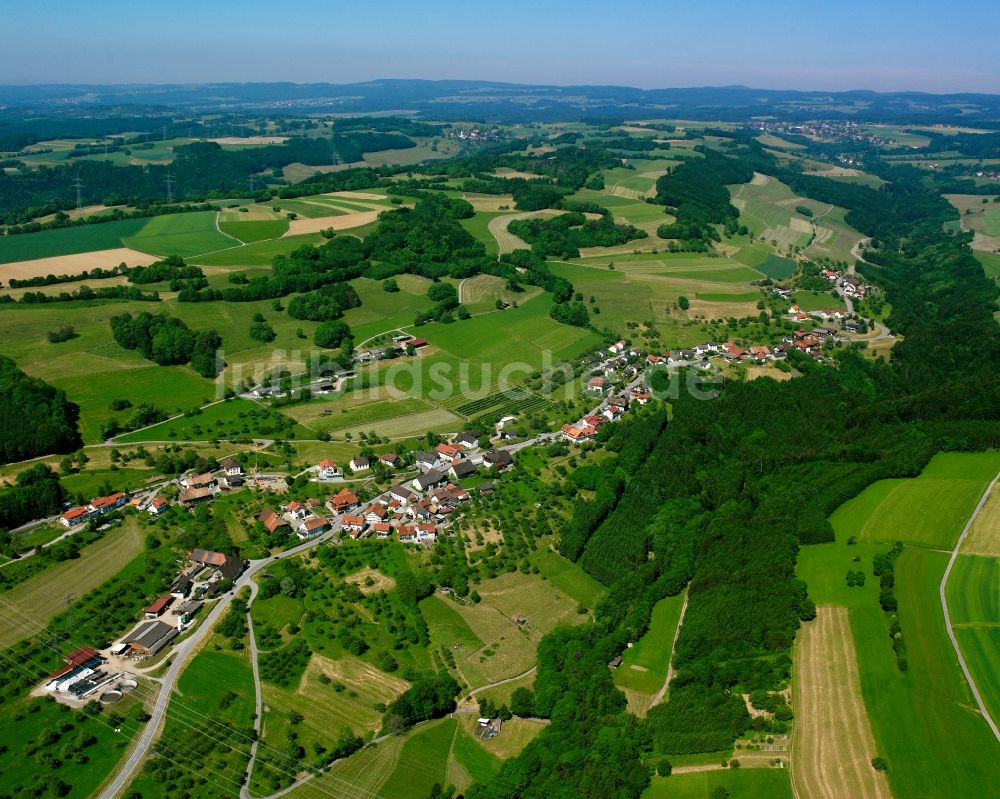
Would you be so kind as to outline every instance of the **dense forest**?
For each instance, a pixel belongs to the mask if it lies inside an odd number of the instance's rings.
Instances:
[[[14,361],[0,354],[0,464],[23,460],[45,454],[70,452],[82,446],[77,426],[79,407],[68,401],[65,394],[37,378],[30,377],[18,369]]]

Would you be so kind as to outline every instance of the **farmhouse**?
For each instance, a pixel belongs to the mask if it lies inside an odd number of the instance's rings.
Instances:
[[[365,521],[369,524],[374,524],[381,521],[385,521],[388,517],[388,510],[383,506],[374,502],[363,514]]]
[[[342,520],[342,529],[347,532],[360,532],[364,530],[368,524],[365,517],[360,515],[345,515]]]
[[[192,549],[187,556],[190,561],[214,569],[216,576],[233,581],[243,572],[244,562],[237,557],[216,552],[199,549]]]
[[[436,469],[433,469],[425,473],[414,479],[411,484],[415,490],[422,491],[426,490],[431,487],[438,485],[446,480],[446,474]]]
[[[370,461],[367,457],[355,456],[350,462],[349,464],[352,471],[356,472],[369,470],[371,465]]]
[[[440,458],[436,452],[418,451],[414,453],[414,461],[419,468],[425,471],[438,468],[440,464]]]
[[[233,477],[242,476],[244,473],[242,466],[234,457],[225,457],[220,463],[220,467],[221,469],[227,477]]]
[[[203,488],[191,488],[182,490],[177,498],[184,507],[189,508],[196,504],[212,499],[215,493],[212,488],[205,487]]]
[[[147,509],[150,514],[157,516],[165,512],[170,507],[164,497],[156,496],[150,502]]]
[[[204,474],[192,475],[184,478],[179,482],[183,488],[190,489],[211,489],[217,486],[216,478],[211,473],[202,473]]]
[[[399,456],[394,453],[383,453],[378,456],[378,461],[391,468],[396,468],[399,463]]]
[[[410,501],[414,498],[414,494],[403,485],[398,485],[390,489],[389,494],[392,498],[404,504]]]
[[[495,468],[499,471],[505,471],[513,466],[513,459],[510,453],[505,450],[490,449],[484,456],[483,463],[488,467]]]
[[[606,390],[607,382],[606,378],[598,376],[599,377],[593,377],[588,380],[587,386],[587,390],[597,393],[602,393]]]
[[[442,443],[437,445],[436,452],[441,458],[449,462],[451,462],[464,457],[464,453],[461,447],[448,444]]]
[[[309,513],[309,509],[303,504],[293,500],[286,505],[286,512],[288,517],[295,520],[304,520]]]
[[[380,522],[372,526],[372,529],[375,533],[376,537],[381,538],[388,538],[392,533],[392,525],[388,522]]]

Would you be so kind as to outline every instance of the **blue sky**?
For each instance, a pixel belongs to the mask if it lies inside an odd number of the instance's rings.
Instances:
[[[966,0],[956,9],[923,0],[841,0],[821,3],[814,0],[616,0],[534,0],[402,2],[395,0],[368,2],[253,0],[171,0],[159,3],[113,0],[28,0],[2,8],[1,83],[209,82],[232,81],[356,82],[378,78],[454,78],[561,84],[585,83],[659,87],[741,84],[764,88],[980,91],[1000,93],[1000,51],[995,41],[1000,25],[1000,0]]]

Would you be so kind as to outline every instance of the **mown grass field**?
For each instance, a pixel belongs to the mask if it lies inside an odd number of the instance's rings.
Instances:
[[[792,755],[794,766],[794,779],[800,795],[836,799],[891,799],[885,775],[874,770],[870,762],[876,750],[861,690],[856,656],[847,607],[819,606],[816,618],[803,626],[796,643],[793,691],[796,719],[793,731]]]
[[[388,797],[417,796],[428,796],[435,783],[445,786],[449,755],[457,730],[457,721],[451,717],[420,726],[403,744],[396,766],[382,787],[380,793]]]
[[[1000,452],[970,454],[946,453],[936,455],[918,478],[879,481],[839,508],[831,519],[836,526],[863,541],[892,543],[898,540],[912,545],[951,549],[987,486],[1000,466]]]
[[[949,555],[919,547],[907,547],[896,563],[895,588],[909,669],[901,673],[889,638],[887,621],[878,604],[878,580],[871,573],[871,556],[889,549],[889,544],[864,540],[853,546],[846,545],[847,538],[861,529],[880,506],[865,495],[883,484],[879,482],[830,516],[838,539],[833,543],[801,547],[796,573],[808,583],[811,598],[818,604],[848,607],[861,686],[879,755],[887,757],[890,787],[894,796],[918,796],[930,799],[980,795],[983,785],[996,784],[1000,777],[998,746],[986,723],[971,709],[974,705],[945,630],[938,589]],[[967,454],[952,453],[935,457],[919,479],[953,479],[957,473],[982,480],[992,466],[993,453]],[[843,575],[860,567],[867,577],[864,587],[848,588]],[[955,519],[940,517],[942,529],[928,536],[943,541],[953,534]],[[970,752],[987,754],[969,758]]]
[[[65,597],[70,592],[79,597],[117,575],[143,552],[143,535],[134,519],[129,519],[119,526],[109,531],[99,540],[82,548],[79,557],[52,565],[0,595],[0,648],[5,648],[39,631],[56,615],[65,610]]]
[[[277,219],[270,220],[263,219],[255,220],[220,221],[219,226],[222,232],[244,243],[250,243],[279,238],[287,232],[289,223],[285,220]]]
[[[996,557],[1000,557],[1000,491],[995,485],[990,496],[980,511],[962,545],[962,554],[975,554]]]
[[[728,799],[793,799],[788,771],[781,769],[732,769],[675,774],[667,778],[654,776],[650,786],[642,795],[642,799],[708,799],[719,786],[726,790]]]
[[[191,213],[174,214],[152,217],[136,232],[124,238],[126,245],[142,252],[146,252],[160,256],[176,255],[187,257],[232,246],[237,243],[216,228],[216,211],[201,211]]]
[[[614,682],[619,687],[654,696],[664,684],[669,666],[673,641],[679,620],[684,598],[684,593],[658,601],[654,607],[649,628],[642,637],[622,653],[622,663],[614,674]]]
[[[756,237],[783,247],[804,246],[809,242],[812,227],[810,218],[796,211],[797,206],[809,207],[816,216],[826,211],[829,205],[794,195],[789,187],[773,178],[758,175],[753,182],[730,188],[733,204],[740,212],[740,220]]]
[[[294,727],[302,744],[311,749],[314,741],[328,746],[331,737],[337,737],[346,727],[365,739],[371,737],[380,727],[382,714],[374,705],[390,703],[409,686],[404,680],[381,672],[358,658],[347,656],[334,660],[314,655],[296,688],[285,689],[264,681],[263,743],[281,751],[290,729],[290,714],[297,713],[304,719]],[[254,779],[258,795],[268,792],[262,779]],[[330,679],[324,682],[322,675]]]
[[[209,266],[236,266],[241,267],[270,266],[274,257],[280,254],[288,254],[302,246],[307,245],[313,246],[321,244],[326,240],[318,232],[294,236],[286,236],[277,239],[261,241],[241,246],[230,238],[213,252],[187,259],[192,263]]]

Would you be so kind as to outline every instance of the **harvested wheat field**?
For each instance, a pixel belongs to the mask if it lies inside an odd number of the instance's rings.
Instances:
[[[892,799],[886,777],[871,766],[875,745],[862,696],[854,645],[847,608],[826,606],[817,608],[817,619],[804,625],[796,645],[794,692],[796,720],[792,750],[793,780],[799,796],[815,799]]]
[[[381,211],[372,210],[363,212],[321,217],[292,220],[284,237],[320,232],[328,228],[336,230],[344,230],[363,226],[376,221]]]
[[[124,247],[7,263],[0,266],[0,280],[36,278],[50,275],[67,275],[82,274],[96,268],[111,268],[124,262],[129,266],[144,266],[159,260],[159,257]]]

